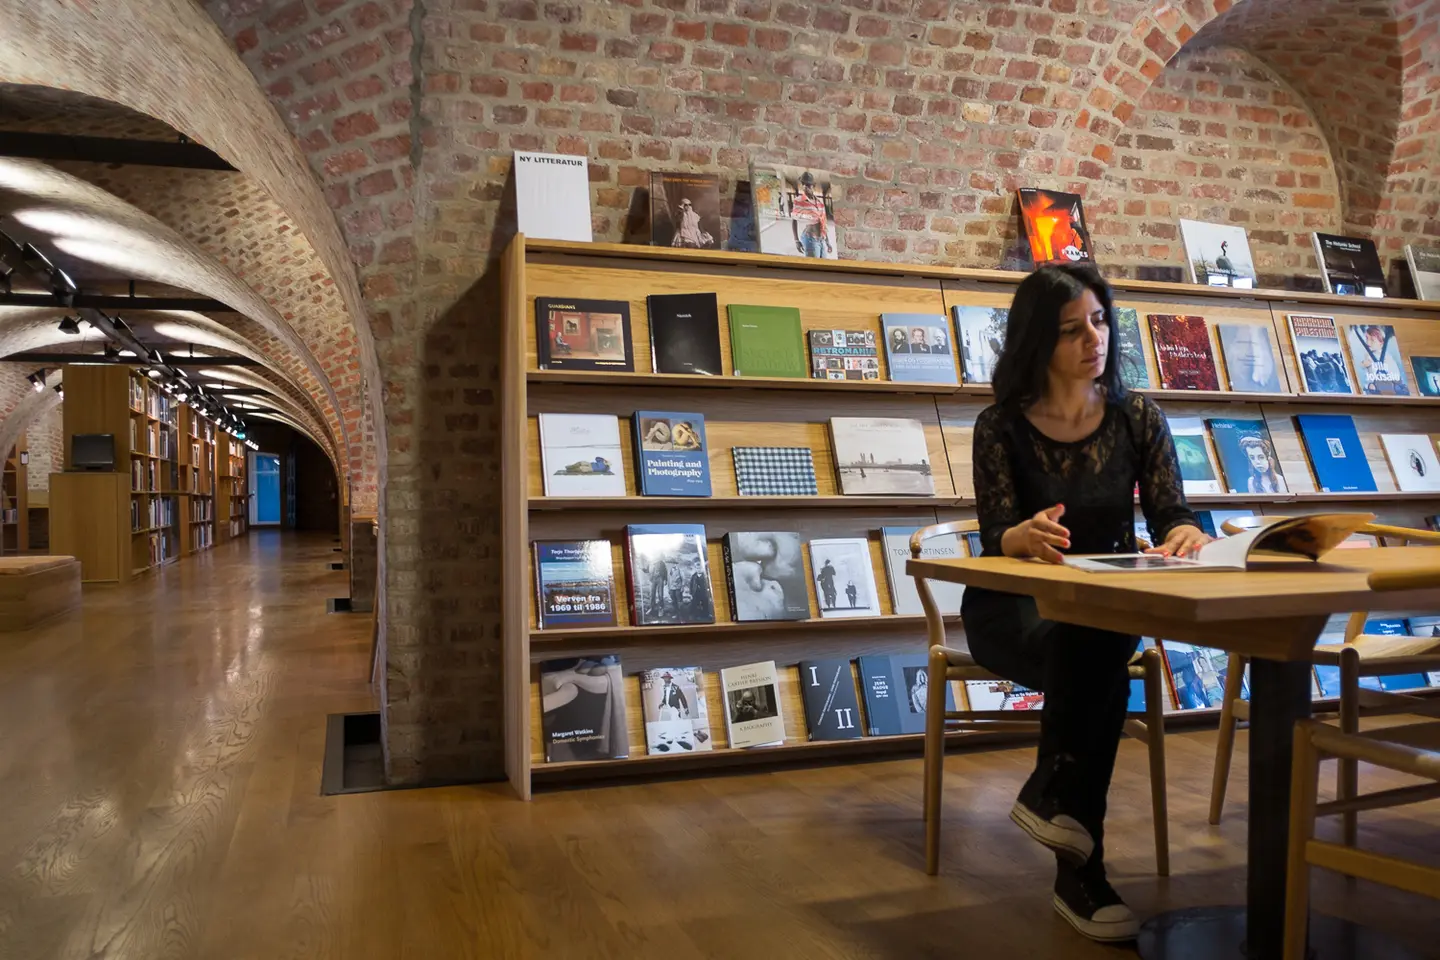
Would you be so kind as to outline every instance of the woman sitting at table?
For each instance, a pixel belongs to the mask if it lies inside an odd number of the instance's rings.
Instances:
[[[1111,289],[1093,268],[1065,264],[1040,268],[1019,285],[1009,315],[1006,340],[992,377],[996,403],[979,414],[974,431],[974,477],[983,553],[1061,563],[1063,553],[1135,552],[1134,495],[1137,485],[1144,514],[1158,544],[1150,552],[1184,557],[1208,540],[1185,501],[1177,457],[1164,415],[1152,401],[1121,386]],[[1129,699],[1128,664],[1137,648],[1139,637],[1041,619],[1033,599],[971,587],[965,591],[961,611],[971,654],[980,665],[1006,679],[1044,692],[1038,762],[1012,809],[1011,820],[1058,856],[1053,906],[1084,936],[1107,942],[1135,938],[1137,919],[1107,881],[1102,854],[1107,796]]]

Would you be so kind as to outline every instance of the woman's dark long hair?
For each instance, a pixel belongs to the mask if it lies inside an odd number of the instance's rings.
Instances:
[[[1058,341],[1061,309],[1068,303],[1081,297],[1088,288],[1102,305],[1109,333],[1105,370],[1096,380],[1111,398],[1119,398],[1125,394],[1119,371],[1119,340],[1110,286],[1092,266],[1063,264],[1041,267],[1024,279],[1017,289],[1009,312],[1005,342],[993,372],[993,387],[998,405],[1015,410],[1023,409],[1042,398],[1047,384],[1048,368]]]

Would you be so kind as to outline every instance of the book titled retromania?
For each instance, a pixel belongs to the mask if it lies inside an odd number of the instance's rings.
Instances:
[[[1148,315],[1159,373],[1161,389],[1219,391],[1218,377],[1207,324],[1202,317],[1178,315]]]
[[[873,330],[857,330],[835,329],[831,330],[810,330],[808,333],[812,378],[831,380],[877,380],[881,378],[876,335]]]
[[[870,655],[860,657],[858,663],[866,714],[866,732],[872,736],[883,736],[922,733],[930,693],[927,658],[924,654]],[[947,711],[954,711],[954,694],[947,682],[944,686]]]
[[[652,367],[655,373],[718,376],[723,374],[722,365],[717,300],[714,293],[648,295],[647,301],[652,353]]]
[[[1405,250],[1407,261],[1415,288],[1416,298],[1422,300],[1440,300],[1440,249],[1410,245],[1406,245]]]
[[[736,478],[738,496],[818,496],[818,487],[811,448],[805,447],[773,447],[733,446],[732,455]]]
[[[713,750],[703,674],[699,667],[662,667],[644,671],[640,675],[640,689],[648,753],[661,755],[682,754]]]
[[[922,423],[912,419],[831,417],[830,428],[842,495],[901,495],[934,496],[934,483],[927,440]]]
[[[515,151],[513,157],[519,232],[528,238],[591,242],[593,238],[590,205],[590,184],[586,157]]]
[[[704,526],[696,524],[633,524],[626,527],[626,564],[631,593],[630,598],[631,623],[638,626],[661,625],[705,624],[714,622],[714,607]]]
[[[1149,389],[1151,385],[1144,343],[1137,311],[1133,308],[1115,307],[1113,311],[1118,339],[1118,352],[1121,382],[1128,389]]]
[[[782,745],[785,739],[785,728],[779,694],[779,676],[774,660],[720,669],[721,689],[725,702],[727,738],[731,748],[747,748]]]
[[[1178,222],[1185,248],[1190,282],[1213,286],[1226,286],[1238,288],[1254,288],[1256,281],[1256,272],[1245,229],[1237,226],[1182,219]]]
[[[1284,391],[1279,364],[1269,327],[1258,324],[1218,323],[1216,327],[1230,390],[1237,392],[1260,393],[1280,393]]]
[[[752,163],[750,188],[760,252],[820,259],[838,259],[831,174],[823,170],[794,166]]]
[[[897,382],[958,383],[946,318],[942,315],[899,313],[886,313],[881,316],[890,380]]]
[[[962,359],[963,381],[968,384],[987,384],[992,382],[994,368],[1004,344],[1008,322],[1008,309],[996,307],[957,306],[951,310],[956,330],[956,337]]]
[[[589,626],[613,626],[616,622],[615,588],[611,545],[608,540],[586,540],[582,541],[535,541],[534,547],[537,593],[537,622],[540,629]]]
[[[1380,440],[1398,487],[1403,492],[1440,492],[1440,462],[1437,458],[1434,441],[1430,436],[1422,434],[1380,434]]]
[[[629,320],[629,304],[624,301],[549,298],[537,297],[535,301],[538,361],[540,369],[575,369],[632,372],[634,367]]]
[[[1326,293],[1384,298],[1386,290],[1384,270],[1375,244],[1372,240],[1327,234],[1316,232],[1312,236],[1316,256]]]
[[[809,738],[813,741],[827,741],[861,738],[861,715],[850,661],[846,659],[801,660],[799,667],[801,691]]]
[[[1375,492],[1377,487],[1352,419],[1349,415],[1321,414],[1304,414],[1295,417],[1303,441],[1319,488],[1321,492]]]
[[[893,610],[897,615],[925,615],[914,578],[905,571],[907,561],[911,558],[910,537],[920,528],[911,526],[900,527],[884,526],[881,530],[886,576],[890,585]],[[932,595],[942,616],[959,616],[964,585],[933,580],[929,582]],[[928,537],[922,544],[921,559],[958,559],[965,556],[956,533]]]
[[[635,446],[637,457],[637,485],[642,495],[710,497],[711,483],[703,415],[696,413],[637,411],[634,416]]]
[[[801,327],[800,312],[797,308],[730,304],[728,308],[734,376],[754,377],[807,378],[807,369]]]
[[[1410,392],[1399,342],[1393,326],[1378,324],[1353,324],[1347,327],[1346,340],[1353,368],[1361,393],[1368,395],[1391,396],[1409,396]]]
[[[1302,376],[1306,393],[1351,394],[1353,390],[1349,372],[1341,346],[1337,324],[1332,317],[1289,314],[1288,319],[1294,351]]]
[[[722,542],[732,616],[735,621],[775,621],[808,619],[810,615],[809,588],[800,534],[791,532],[732,532],[725,536]]]
[[[868,538],[832,538],[810,540],[809,545],[813,575],[817,588],[816,595],[821,616],[827,618],[879,617],[881,611],[874,576]]]
[[[713,174],[655,171],[650,174],[651,245],[694,249],[719,250],[721,243],[719,177]]]
[[[1035,266],[1060,263],[1094,262],[1090,236],[1085,222],[1082,199],[1078,194],[1035,188],[1019,188],[1017,194],[1022,234],[1027,244],[1031,259]]]
[[[615,416],[604,414],[568,414],[542,413],[538,416],[544,491],[546,496],[565,497],[624,497],[627,493],[621,449],[619,421]]]
[[[1206,420],[1229,494],[1276,494],[1289,492],[1265,421],[1261,419],[1237,418],[1214,418]]]
[[[626,758],[629,753],[624,684],[618,655],[550,660],[541,663],[539,684],[546,760],[550,762],[593,761]]]
[[[1199,418],[1171,418],[1169,424],[1180,468],[1184,493],[1188,495],[1205,494],[1217,494],[1222,492],[1218,474],[1211,457],[1204,422]]]

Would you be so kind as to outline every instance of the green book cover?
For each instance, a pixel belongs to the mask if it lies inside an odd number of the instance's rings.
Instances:
[[[783,307],[735,305],[728,306],[733,370],[735,376],[805,378],[808,374],[799,309]]]

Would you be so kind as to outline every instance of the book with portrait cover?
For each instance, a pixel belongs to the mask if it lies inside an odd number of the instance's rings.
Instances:
[[[890,380],[896,382],[958,383],[953,353],[948,333],[948,324],[944,316],[936,315],[901,313],[886,313],[881,316]]]
[[[714,749],[710,731],[703,673],[699,667],[662,667],[644,671],[640,675],[640,689],[648,752],[653,755],[683,754]]]
[[[1146,361],[1145,348],[1137,310],[1127,307],[1114,307],[1114,314],[1119,342],[1119,365],[1122,384],[1128,389],[1149,389],[1151,385],[1149,371]]]
[[[587,540],[583,541],[535,541],[533,545],[537,590],[537,623],[540,629],[583,626],[612,626],[616,624],[615,590],[611,546],[609,540]]]
[[[653,496],[684,496],[707,497],[712,494],[703,415],[697,413],[637,411],[633,418],[637,467],[637,484],[641,494]]]
[[[732,351],[733,372],[735,376],[801,378],[807,377],[804,342],[801,332],[800,312],[797,308],[730,304],[728,308]]]
[[[1371,240],[1315,232],[1312,236],[1315,252],[1326,292],[1339,295],[1353,295],[1377,298],[1384,297],[1386,289],[1384,270],[1375,243]]]
[[[538,417],[544,492],[546,496],[567,497],[621,497],[627,495],[618,419],[609,414],[570,414],[540,413]]]
[[[1161,388],[1169,390],[1201,390],[1216,391],[1220,389],[1208,328],[1204,318],[1198,316],[1164,315],[1148,315],[1157,363]]]
[[[1030,711],[1043,709],[1045,696],[1041,693],[1008,680],[996,679],[992,680],[968,680],[964,682],[969,709],[975,711]]]
[[[800,534],[791,532],[732,532],[726,534],[722,542],[732,616],[734,621],[803,620],[810,617],[809,589]]]
[[[1078,194],[1035,188],[1020,188],[1017,193],[1022,235],[1027,244],[1031,259],[1036,267],[1056,263],[1094,262],[1090,236],[1085,223],[1082,199]]]
[[[1348,326],[1346,339],[1360,392],[1367,395],[1410,396],[1401,349],[1393,326],[1378,324],[1353,324]]]
[[[1270,494],[1289,492],[1265,421],[1260,419],[1212,418],[1206,420],[1229,493]]]
[[[956,339],[962,358],[963,382],[969,384],[987,384],[992,382],[994,367],[1003,348],[1008,322],[1009,309],[958,305],[951,308],[956,330]]]
[[[750,189],[760,252],[820,259],[838,259],[831,175],[826,171],[806,167],[751,163]]]
[[[920,528],[912,526],[901,527],[883,526],[881,530],[886,576],[889,581],[894,613],[898,615],[924,615],[915,579],[905,571],[910,555],[909,538]],[[925,559],[957,559],[965,556],[956,534],[928,537],[922,544],[921,557]],[[964,585],[932,580],[930,586],[933,597],[942,615],[958,617]]]
[[[1347,415],[1321,414],[1304,414],[1295,418],[1321,492],[1375,492],[1377,487],[1351,417]]]
[[[866,733],[870,736],[882,736],[923,733],[926,708],[929,694],[927,657],[923,654],[869,655],[860,657],[858,663],[865,709]],[[950,683],[945,683],[946,710],[955,710],[953,692]]]
[[[1230,390],[1237,392],[1266,393],[1280,393],[1284,391],[1280,375],[1280,365],[1268,327],[1257,324],[1218,323],[1216,327]]]
[[[1434,397],[1440,397],[1440,357],[1411,356],[1411,366],[1415,376],[1417,388],[1421,396]]]
[[[1287,318],[1296,359],[1301,371],[1306,393],[1349,394],[1353,392],[1349,371],[1342,351],[1337,324],[1332,317],[1289,314]]]
[[[799,664],[800,683],[809,739],[827,741],[861,738],[861,716],[851,664],[848,659],[803,660]]]
[[[1430,436],[1419,434],[1381,434],[1380,439],[1400,492],[1431,492],[1440,491],[1440,462],[1437,458],[1434,442]]]
[[[624,684],[618,654],[586,658],[573,658],[545,661],[539,665],[542,723],[546,762],[594,761],[629,757],[629,749]]]
[[[1181,218],[1179,225],[1187,256],[1187,264],[1190,282],[1213,286],[1228,286],[1238,288],[1253,288],[1256,283],[1256,271],[1244,227],[1190,220]]]
[[[718,376],[723,374],[717,301],[715,293],[648,295],[647,301],[652,353],[652,367],[655,373]]]
[[[624,301],[565,299],[537,297],[535,301],[538,363],[541,369],[576,369],[633,372],[634,366],[629,319],[629,304]]]
[[[1407,244],[1405,248],[1406,257],[1415,290],[1416,298],[1422,300],[1440,300],[1440,250]]]
[[[588,176],[588,162],[585,157],[520,151],[513,154],[518,224],[518,231],[528,238],[591,242],[593,238],[590,204],[590,184]]]
[[[632,624],[639,626],[662,624],[706,624],[714,622],[714,607],[704,526],[696,524],[633,524],[626,527],[626,571],[630,589],[630,611]]]
[[[730,748],[746,748],[782,745],[785,739],[785,729],[780,698],[778,672],[773,660],[720,669],[721,690],[724,698],[727,737]]]
[[[934,484],[927,439],[921,422],[911,419],[832,417],[829,423],[842,495],[901,495],[934,496]]]
[[[1210,453],[1204,422],[1199,418],[1171,418],[1169,424],[1178,459],[1185,495],[1222,493],[1219,477]]]
[[[832,380],[879,380],[880,376],[876,335],[874,330],[810,330],[808,334],[813,378]]]
[[[817,601],[821,616],[827,618],[871,617],[881,615],[881,610],[875,582],[869,542],[866,538],[831,538],[811,540],[809,544],[812,571],[817,587]]]
[[[1223,651],[1165,639],[1161,644],[1178,708],[1184,710],[1219,707],[1223,704],[1225,683],[1229,665],[1229,655]],[[1242,696],[1248,697],[1248,691],[1243,688]]]
[[[651,245],[681,248],[719,250],[721,238],[719,180],[718,175],[686,172],[652,171],[650,177]]]

